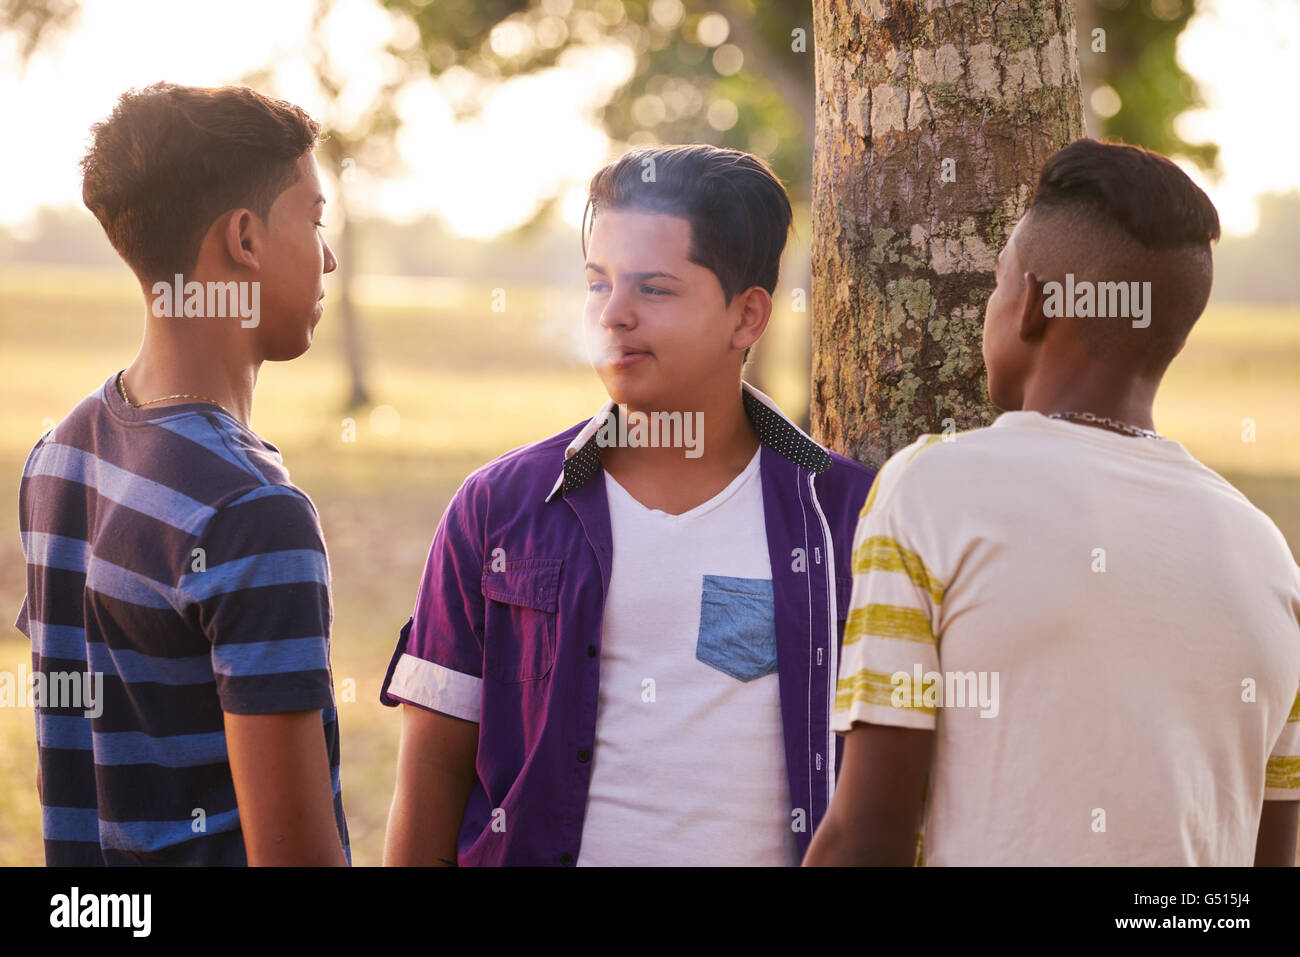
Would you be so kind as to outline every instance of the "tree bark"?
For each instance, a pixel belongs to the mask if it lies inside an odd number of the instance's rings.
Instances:
[[[987,395],[981,347],[984,308],[994,285],[995,258],[1025,210],[1042,164],[1055,151],[1082,134],[1083,122],[1072,2],[1064,0],[814,0],[817,89],[817,114],[813,182],[813,436],[825,445],[874,467],[921,435],[986,425],[996,415]]]

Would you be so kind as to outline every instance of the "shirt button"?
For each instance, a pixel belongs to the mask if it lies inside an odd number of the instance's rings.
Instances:
[[[597,648],[593,645],[588,645],[587,651],[588,657],[594,658],[597,654]]]
[[[572,854],[566,852],[561,855],[561,865],[566,866],[574,866],[574,858]]]
[[[580,763],[587,763],[590,759],[590,752],[586,749],[578,750],[577,757]]]

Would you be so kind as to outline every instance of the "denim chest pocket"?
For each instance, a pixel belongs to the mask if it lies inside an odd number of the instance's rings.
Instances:
[[[483,569],[480,589],[484,598],[484,673],[501,682],[516,683],[538,679],[549,673],[555,656],[558,589],[563,559],[532,558],[504,561],[500,570]]]
[[[772,582],[768,580],[707,575],[703,579],[699,628],[696,651],[697,660],[741,681],[746,682],[777,672],[777,659]]]

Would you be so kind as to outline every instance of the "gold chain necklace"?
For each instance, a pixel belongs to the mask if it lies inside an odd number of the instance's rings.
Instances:
[[[126,392],[123,379],[125,369],[118,373],[116,380],[121,397],[128,406],[134,408],[141,408],[172,399],[185,398],[199,400],[213,404],[226,411],[224,407],[217,401],[208,397],[196,394],[182,393],[169,395],[139,403],[132,402]]]

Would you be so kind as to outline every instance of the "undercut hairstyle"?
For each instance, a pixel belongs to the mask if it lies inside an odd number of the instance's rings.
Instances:
[[[276,198],[299,179],[298,160],[316,145],[321,129],[301,108],[242,87],[200,88],[158,83],[140,90],[129,90],[120,97],[111,115],[91,128],[91,143],[82,162],[83,202],[101,224],[114,248],[144,284],[189,272],[197,262],[202,240],[219,216],[236,208],[248,208],[265,222]]]
[[[1027,216],[1021,251],[1021,270],[1034,273],[1039,281],[1061,281],[1071,272],[1077,282],[1150,282],[1149,327],[1135,328],[1123,318],[1074,318],[1091,356],[1126,362],[1141,374],[1159,376],[1168,367],[1206,306],[1214,277],[1210,244],[1220,238],[1219,216],[1206,194],[1172,161],[1151,151],[1127,145],[1102,143],[1087,138],[1075,141],[1050,157],[1044,166]]]
[[[773,295],[779,278],[780,261],[792,220],[790,199],[782,183],[762,159],[744,152],[701,144],[643,148],[630,152],[597,172],[590,183],[581,232],[583,256],[587,253],[588,221],[606,210],[623,210],[672,215],[690,222],[689,261],[709,269],[717,276],[728,307],[737,294],[757,285]]]

